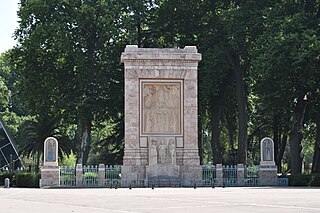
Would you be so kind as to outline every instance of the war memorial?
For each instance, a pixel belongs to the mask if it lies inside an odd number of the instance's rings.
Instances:
[[[197,76],[198,62],[202,59],[195,46],[187,46],[182,49],[166,48],[139,48],[135,45],[127,45],[120,59],[124,63],[125,81],[125,141],[123,165],[119,166],[106,166],[102,163],[97,167],[84,167],[80,164],[68,171],[60,168],[58,164],[58,141],[52,137],[47,138],[44,143],[44,163],[41,169],[41,187],[73,186],[80,187],[84,186],[115,187],[129,187],[168,186],[172,187],[189,186],[217,186],[232,185],[236,186],[257,185],[279,185],[273,152],[275,147],[271,138],[264,138],[261,142],[261,162],[259,167],[249,168],[241,164],[230,167],[220,164],[208,166],[200,165],[198,142],[197,104],[198,100]],[[84,175],[87,171],[97,175],[89,178]],[[248,175],[251,169],[256,170],[255,175]],[[72,174],[66,180],[65,174]]]

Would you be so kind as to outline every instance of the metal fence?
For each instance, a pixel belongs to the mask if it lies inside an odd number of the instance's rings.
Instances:
[[[223,165],[222,169],[223,175],[223,185],[226,186],[237,186],[237,166],[235,165]]]
[[[98,166],[84,166],[82,170],[83,170],[82,185],[84,187],[94,187],[98,186],[99,172]]]
[[[188,180],[170,177],[160,177],[152,179],[147,179],[127,180],[121,179],[121,165],[108,165],[104,167],[92,166],[86,166],[78,168],[72,167],[60,167],[60,186],[65,187],[108,187],[112,188],[121,187],[150,187],[151,185],[184,187],[201,186],[205,187],[224,186],[261,186],[265,185],[288,186],[288,178],[279,178],[259,180],[259,166],[246,166],[237,168],[237,165],[223,165],[218,175],[216,165],[202,165],[202,179],[192,180]],[[240,179],[238,179],[238,172],[240,172]]]
[[[76,186],[76,169],[73,167],[60,167],[60,185],[64,187],[72,187]]]
[[[257,166],[245,166],[244,171],[244,176],[245,186],[258,186],[259,184],[259,167]]]
[[[213,186],[215,184],[216,174],[216,166],[214,165],[202,165],[202,186]]]
[[[108,187],[116,187],[121,185],[121,166],[119,165],[107,165],[105,168],[105,186]]]

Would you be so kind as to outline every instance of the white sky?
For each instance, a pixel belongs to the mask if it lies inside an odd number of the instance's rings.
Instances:
[[[18,7],[19,0],[0,0],[0,53],[12,48],[16,43],[17,42],[13,39],[13,35],[14,31],[18,26],[18,20],[17,15]]]

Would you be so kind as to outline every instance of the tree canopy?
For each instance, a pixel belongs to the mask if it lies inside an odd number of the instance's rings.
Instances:
[[[199,64],[199,93],[198,112],[199,146],[202,163],[249,164],[257,164],[260,160],[260,140],[267,136],[274,139],[276,162],[279,171],[290,171],[301,174],[303,165],[315,172],[320,171],[320,87],[320,38],[319,34],[320,0],[277,0],[260,1],[256,0],[205,0],[201,1],[183,0],[145,0],[141,1],[123,0],[21,0],[18,15],[20,19],[18,28],[14,33],[19,44],[0,58],[0,111],[14,128],[21,147],[29,147],[27,153],[41,155],[41,141],[50,134],[61,138],[64,152],[68,155],[73,151],[77,156],[78,163],[103,163],[121,164],[123,153],[124,119],[123,114],[124,94],[123,68],[120,62],[120,55],[126,44],[136,44],[140,47],[169,47],[182,48],[187,45],[196,45],[204,60]]]

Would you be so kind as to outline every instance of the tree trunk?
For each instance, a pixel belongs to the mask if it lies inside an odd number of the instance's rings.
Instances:
[[[85,165],[88,159],[91,142],[91,136],[92,122],[93,116],[92,105],[94,102],[93,98],[95,97],[94,93],[95,93],[94,83],[95,69],[95,53],[97,38],[97,31],[96,26],[93,25],[88,28],[88,37],[86,41],[88,51],[87,52],[87,77],[86,75],[87,83],[84,89],[84,99],[83,103],[80,107],[80,121],[79,125],[80,131],[80,150],[77,157],[77,163],[80,164]]]
[[[319,113],[317,118],[316,125],[316,137],[314,153],[313,158],[312,169],[312,173],[320,172],[320,117]]]
[[[85,122],[80,125],[81,130],[80,143],[81,143],[77,158],[77,164],[80,164],[85,165],[87,162],[89,154],[90,147],[91,141],[91,122]]]
[[[235,164],[235,151],[234,147],[235,137],[235,130],[233,122],[235,122],[235,118],[230,114],[227,114],[226,117],[226,127],[228,132],[228,136],[230,148],[230,152],[229,154],[230,158],[229,163],[234,164]]]
[[[213,164],[221,164],[222,162],[222,156],[220,144],[220,131],[219,124],[220,120],[221,104],[221,97],[219,96],[213,96],[211,99],[210,104],[211,124],[211,130],[212,134],[211,139],[211,144],[212,152]]]
[[[278,168],[278,172],[282,173],[282,166],[281,162],[284,154],[287,142],[289,127],[286,123],[285,125],[282,137],[281,142],[280,148],[278,154],[274,156],[277,156],[276,161],[277,166]]]
[[[238,109],[239,122],[238,141],[238,148],[237,159],[238,163],[245,164],[247,163],[247,137],[248,139],[247,130],[248,121],[247,108],[247,101],[244,84],[244,79],[240,64],[240,58],[239,54],[235,53],[229,53],[228,55],[228,59],[231,64],[235,74],[236,86],[236,93]]]
[[[297,101],[293,114],[292,126],[290,134],[290,142],[291,162],[291,173],[294,174],[301,174],[302,170],[302,160],[303,162],[302,149],[301,142],[303,137],[302,133],[303,125],[304,118],[307,102],[308,101],[304,100],[305,95],[301,95],[297,100]]]
[[[278,113],[275,113],[274,117],[273,118],[273,133],[274,149],[274,156],[277,156],[279,148],[279,117]],[[278,165],[277,162],[276,160],[276,165]]]

